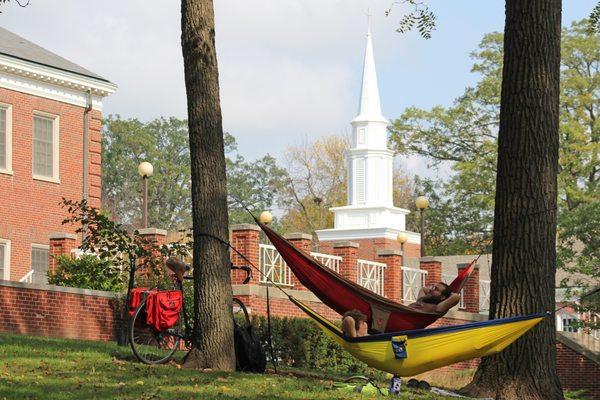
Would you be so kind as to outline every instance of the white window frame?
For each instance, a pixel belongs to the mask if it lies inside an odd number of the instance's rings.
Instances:
[[[31,134],[32,142],[31,146],[32,151],[31,155],[32,169],[32,175],[33,179],[55,183],[60,183],[60,176],[59,172],[60,162],[59,164],[60,156],[59,150],[60,150],[59,142],[60,138],[59,133],[60,117],[57,115],[35,110],[32,116],[32,125]],[[53,142],[53,176],[51,177],[35,174],[33,171],[34,159],[33,161],[34,153],[33,147],[34,137],[34,117],[39,117],[48,118],[53,120],[52,128],[53,132],[52,138]]]
[[[12,119],[12,105],[0,102],[0,108],[4,109],[6,113],[6,132],[5,136],[6,142],[6,168],[0,167],[0,174],[4,174],[13,175],[12,164],[12,126],[13,128]]]
[[[9,280],[10,280],[10,274],[11,246],[11,241],[7,239],[0,238],[0,244],[1,244],[5,246],[4,257],[4,267],[3,276],[0,276],[0,279]]]
[[[47,250],[48,252],[48,268],[50,268],[50,246],[45,244],[31,243],[30,246],[30,271],[33,270],[33,262],[32,251],[35,247],[35,249],[40,249]],[[35,275],[35,270],[34,273]]]

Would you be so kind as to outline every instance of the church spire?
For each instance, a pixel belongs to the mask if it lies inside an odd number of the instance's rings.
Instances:
[[[388,122],[383,116],[381,110],[377,79],[371,35],[371,16],[368,12],[368,25],[366,47],[364,61],[362,83],[358,115],[353,121],[375,121]]]

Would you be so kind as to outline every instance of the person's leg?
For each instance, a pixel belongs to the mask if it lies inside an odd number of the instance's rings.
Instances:
[[[357,334],[355,326],[355,322],[353,318],[348,316],[349,317],[345,317],[342,321],[342,328],[345,335],[349,337],[357,337]]]

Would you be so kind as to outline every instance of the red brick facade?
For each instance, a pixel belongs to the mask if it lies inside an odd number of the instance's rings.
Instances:
[[[563,389],[575,390],[586,389],[585,397],[592,399],[600,399],[600,361],[596,362],[574,350],[561,342],[557,342],[557,367],[559,376]],[[596,359],[600,360],[600,356],[596,355]]]
[[[11,241],[10,279],[17,281],[29,272],[31,263],[31,244],[48,245],[50,234],[54,232],[74,232],[74,228],[60,224],[68,214],[59,204],[62,198],[78,200],[82,198],[82,163],[83,143],[82,139],[84,108],[3,88],[0,88],[0,103],[11,105],[12,112],[12,174],[0,173],[0,239],[6,239]],[[33,117],[35,112],[42,112],[59,117],[59,183],[34,179],[32,173],[32,156],[33,142],[32,137]],[[88,193],[89,203],[97,208],[100,204],[101,183],[101,113],[93,109],[90,113],[89,134],[89,166]]]

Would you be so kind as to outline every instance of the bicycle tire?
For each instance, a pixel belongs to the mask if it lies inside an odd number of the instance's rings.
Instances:
[[[129,339],[130,345],[135,356],[140,362],[147,364],[162,364],[167,362],[172,358],[179,348],[181,337],[167,332],[157,332],[153,327],[146,324],[146,300],[144,299],[139,305],[130,321],[129,334]],[[174,333],[181,325],[182,319],[181,312],[175,329],[171,329]]]

